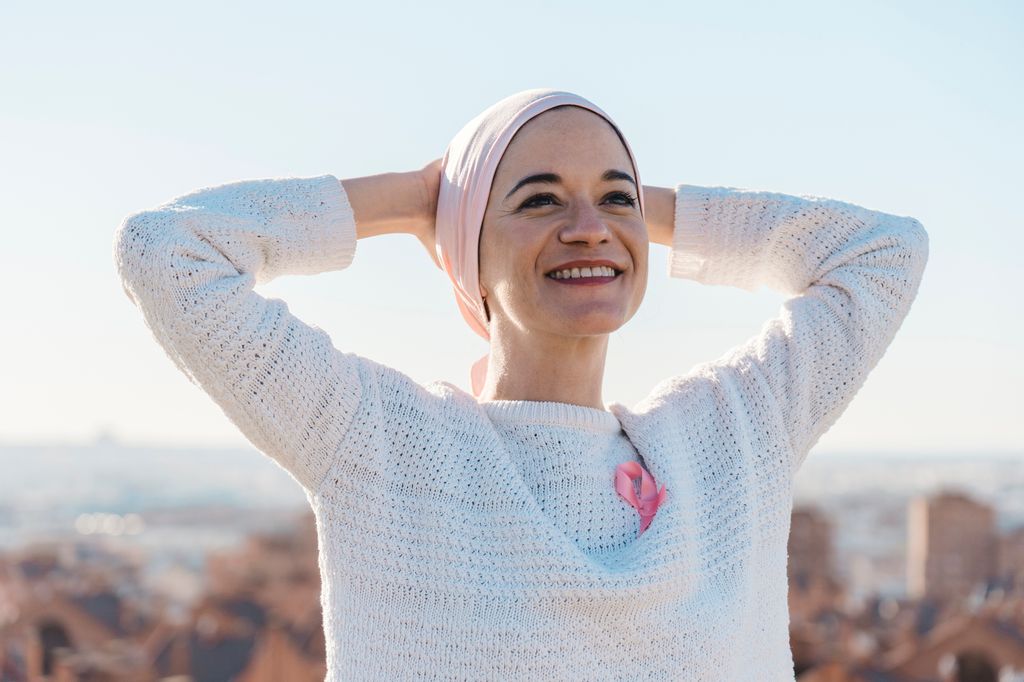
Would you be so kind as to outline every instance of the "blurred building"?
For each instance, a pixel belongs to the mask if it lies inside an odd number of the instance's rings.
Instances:
[[[887,652],[884,658],[884,668],[897,679],[916,680],[926,679],[991,681],[995,682],[1024,680],[1024,599],[994,593],[988,600],[971,611],[956,613],[940,621],[920,640],[908,642]]]
[[[911,500],[908,510],[907,590],[909,597],[917,599],[925,598],[943,601],[963,600],[985,585],[996,576],[998,543],[994,508],[976,501],[960,493],[947,491],[928,497],[917,497]]]
[[[997,590],[973,610],[948,610],[937,613],[933,607],[908,603],[898,610],[911,617],[912,628],[899,628],[874,640],[881,643],[870,655],[860,655],[849,647],[832,657],[797,672],[799,682],[1024,682],[1024,596],[1000,594]],[[871,622],[860,622],[869,628],[860,634],[869,635],[874,631]],[[893,609],[889,619],[896,620],[897,609]],[[851,625],[859,619],[854,618],[847,624]]]
[[[791,643],[795,665],[798,672],[835,656],[849,645],[848,638],[854,635],[839,613],[844,593],[836,575],[832,523],[819,508],[809,505],[800,505],[793,508],[788,545],[788,597],[790,617]]]
[[[326,673],[326,655],[319,600],[320,589],[315,526],[312,514],[306,513],[293,531],[251,537],[240,549],[210,557],[210,586],[198,602],[182,614],[164,600],[144,593],[137,573],[114,556],[90,549],[83,561],[77,545],[39,545],[0,559],[0,681],[5,682],[265,682],[275,681],[320,682]]]
[[[832,524],[820,509],[809,505],[795,506],[791,516],[791,526],[788,547],[789,560],[788,571],[790,583],[805,585],[816,580],[834,580],[835,562],[833,544],[833,531]]]
[[[815,620],[823,614],[838,608],[844,593],[836,574],[835,567],[832,524],[822,511],[812,506],[804,505],[793,508],[791,519],[791,526],[788,544],[788,557],[789,606],[791,622],[798,623]]]
[[[997,574],[1004,589],[1024,594],[1024,526],[1007,533],[1000,538],[999,544]]]

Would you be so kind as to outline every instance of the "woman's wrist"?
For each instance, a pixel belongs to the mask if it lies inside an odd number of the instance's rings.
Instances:
[[[425,199],[425,188],[420,171],[406,172],[393,172],[374,175],[342,179],[341,183],[348,197],[355,218],[357,239],[392,233],[408,233],[417,235],[424,229],[427,209],[424,205]]]
[[[647,224],[649,241],[671,247],[675,220],[675,189],[644,185],[645,213],[645,220]]]

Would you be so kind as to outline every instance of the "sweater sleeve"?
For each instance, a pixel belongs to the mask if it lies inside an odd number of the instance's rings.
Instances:
[[[734,188],[678,185],[676,189],[675,223],[668,267],[670,276],[689,279],[705,284],[726,285],[754,291],[762,285],[791,296],[783,302],[779,315],[767,321],[753,338],[726,353],[716,364],[732,369],[747,400],[767,400],[789,438],[791,472],[795,474],[816,442],[840,416],[883,355],[909,311],[920,284],[928,255],[928,234],[915,218],[887,214],[831,199]]]
[[[283,300],[264,298],[253,287],[286,274],[312,274],[349,267],[356,249],[355,219],[342,184],[331,174],[318,177],[253,180],[200,189],[155,208],[127,216],[114,235],[114,256],[124,291],[141,312],[154,337],[189,380],[207,393],[256,448],[278,462],[308,491],[316,491],[329,469],[361,400],[360,356],[336,350],[327,333],[296,318]]]

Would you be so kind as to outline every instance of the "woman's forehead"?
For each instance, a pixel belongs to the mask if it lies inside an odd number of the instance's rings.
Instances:
[[[503,184],[519,182],[519,176],[528,173],[550,173],[588,175],[593,174],[598,180],[610,167],[632,173],[630,157],[615,128],[603,117],[579,107],[560,107],[541,114],[524,124],[513,138],[499,163],[494,182]],[[546,118],[550,114],[559,115]]]
[[[569,138],[580,139],[618,137],[615,128],[607,119],[593,111],[576,106],[560,106],[543,112],[527,121],[517,130],[509,144],[509,149],[526,144],[532,141],[541,140],[548,142],[554,139],[562,140]]]

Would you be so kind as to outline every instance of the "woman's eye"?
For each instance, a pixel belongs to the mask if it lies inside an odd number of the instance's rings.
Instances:
[[[529,208],[549,205],[546,201],[557,202],[557,200],[552,194],[539,194],[528,199],[520,205],[520,208]],[[615,192],[609,195],[608,200],[615,199],[623,206],[635,206],[636,202],[636,198],[628,192]]]
[[[527,200],[522,204],[521,204],[520,208],[524,208],[547,205],[542,203],[535,203],[539,200],[549,199],[553,200],[555,198],[549,194],[540,194],[532,197]]]
[[[626,192],[616,192],[609,196],[612,198],[621,198],[623,201],[623,205],[634,206],[637,200],[630,194]]]

